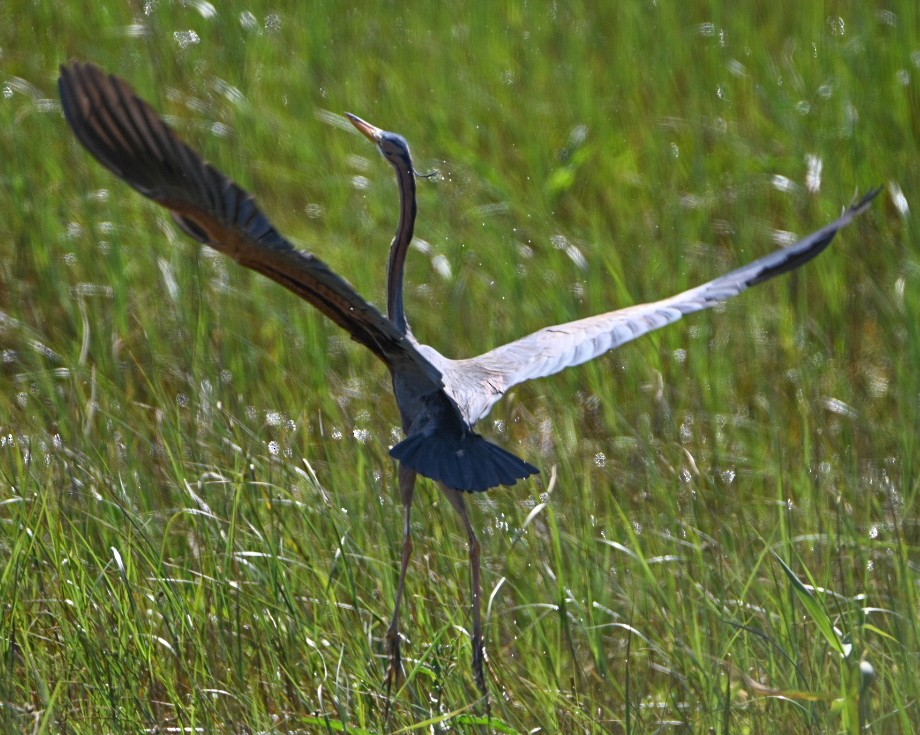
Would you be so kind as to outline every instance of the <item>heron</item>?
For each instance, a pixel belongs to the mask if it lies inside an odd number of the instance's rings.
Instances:
[[[790,246],[774,252],[710,282],[660,301],[642,304],[545,328],[474,358],[451,360],[429,346],[419,343],[410,328],[403,303],[405,259],[413,236],[416,213],[416,174],[408,143],[402,135],[381,129],[351,113],[345,113],[353,125],[373,143],[395,171],[400,199],[398,228],[391,242],[387,272],[387,317],[439,368],[447,394],[456,402],[470,427],[485,416],[510,388],[528,380],[545,377],[590,360],[640,336],[680,319],[683,315],[711,307],[753,286],[801,266],[822,252],[841,228],[867,209],[881,189],[875,189],[855,201],[837,220]],[[400,462],[398,470],[404,510],[404,538],[402,563],[397,587],[395,611],[388,637],[397,667],[399,662],[398,612],[409,558],[412,549],[410,519],[416,473],[433,477],[423,469],[407,467],[427,437],[412,433],[417,445],[407,440],[390,451]],[[480,607],[479,544],[465,507],[463,496],[443,480],[438,484],[461,517],[468,535],[471,572],[473,629],[473,666],[477,684],[484,695],[484,654]],[[411,426],[412,414],[403,413],[404,428]],[[403,404],[395,390],[401,411]]]
[[[451,359],[417,340],[407,322],[403,294],[404,268],[417,214],[415,172],[407,140],[348,113],[349,121],[374,144],[396,173],[400,204],[398,226],[389,250],[386,316],[356,292],[354,288],[314,254],[298,248],[277,231],[249,193],[194,151],[126,81],[89,63],[73,61],[61,66],[59,89],[64,115],[80,143],[103,165],[143,195],[169,210],[179,228],[192,238],[265,275],[309,302],[375,355],[388,369],[406,438],[389,450],[398,463],[397,474],[404,521],[402,553],[393,614],[386,636],[389,656],[388,689],[401,670],[399,610],[412,551],[410,518],[417,475],[433,479],[460,517],[467,535],[471,583],[472,657],[476,686],[488,702],[481,613],[480,546],[466,506],[466,494],[511,485],[538,472],[537,468],[476,433],[473,428],[513,386],[586,362],[637,337],[722,302],[755,285],[802,266],[826,249],[838,231],[868,209],[879,188],[855,200],[837,219],[790,246],[775,251],[712,281],[659,301],[637,305],[545,328],[473,358]]]

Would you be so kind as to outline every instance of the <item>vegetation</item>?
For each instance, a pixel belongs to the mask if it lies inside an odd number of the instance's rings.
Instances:
[[[191,243],[163,213],[94,163],[69,132],[56,101],[57,66],[74,56],[127,77],[198,149],[256,195],[277,225],[382,305],[386,251],[397,216],[392,171],[340,116],[346,109],[410,139],[419,169],[440,174],[420,184],[419,243],[410,257],[407,301],[416,335],[450,355],[475,354],[541,326],[676,293],[829,222],[858,191],[884,183],[885,195],[813,264],[584,366],[516,389],[480,428],[542,469],[539,479],[475,497],[472,511],[483,540],[492,726],[470,674],[468,575],[463,530],[433,484],[421,483],[413,524],[416,548],[403,609],[407,679],[395,696],[389,731],[548,733],[911,733],[919,728],[920,252],[912,208],[920,181],[920,7],[914,2],[739,5],[689,2],[502,4],[379,3],[374,11],[317,2],[286,8],[260,0],[235,8],[207,3],[0,3],[0,721],[4,732],[384,732],[384,635],[394,598],[401,534],[395,470],[386,452],[399,433],[384,368],[311,308],[271,283]]]

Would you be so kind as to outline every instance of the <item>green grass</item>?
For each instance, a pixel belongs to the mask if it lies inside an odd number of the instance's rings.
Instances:
[[[254,29],[223,4],[208,18],[192,4],[57,5],[16,1],[0,5],[0,716],[3,732],[384,732],[384,636],[395,591],[401,524],[394,466],[387,453],[399,423],[384,367],[312,309],[278,287],[189,242],[161,211],[104,171],[76,144],[56,105],[57,66],[72,56],[92,60],[132,81],[205,155],[255,193],[276,224],[382,305],[386,249],[395,223],[396,193],[390,169],[338,116],[348,110],[410,139],[419,170],[442,174],[420,184],[419,236],[431,246],[409,257],[407,302],[416,335],[453,357],[474,354],[545,325],[675,293],[770,251],[777,229],[805,234],[835,217],[856,191],[884,183],[885,195],[814,264],[586,365],[516,389],[480,428],[542,469],[539,479],[474,498],[471,511],[482,538],[493,729],[498,732],[595,733],[701,732],[736,733],[912,732],[920,728],[918,440],[920,429],[920,254],[915,221],[896,205],[899,192],[917,209],[920,100],[916,2],[895,0],[883,14],[858,4],[621,3],[606,13],[587,4],[380,7],[371,12],[319,2],[301,12],[253,2]],[[408,680],[395,697],[391,730],[405,732],[486,732],[470,668],[468,580],[463,530],[433,485],[421,482],[413,522],[416,545],[403,613]],[[820,191],[804,187],[809,154],[823,161]],[[585,270],[556,245],[560,237],[583,254]],[[182,48],[174,34],[190,30],[200,41]]]

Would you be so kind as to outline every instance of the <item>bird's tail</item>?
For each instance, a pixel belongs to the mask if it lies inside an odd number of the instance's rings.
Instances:
[[[401,463],[427,477],[443,483],[453,489],[469,492],[481,492],[499,485],[512,486],[518,480],[540,472],[535,467],[472,431],[467,430],[459,437],[455,434],[440,436],[436,433],[418,432],[391,448],[390,454]]]

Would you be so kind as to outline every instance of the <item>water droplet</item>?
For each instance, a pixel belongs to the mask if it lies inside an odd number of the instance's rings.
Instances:
[[[432,259],[432,265],[441,277],[446,280],[450,280],[452,273],[451,265],[447,257],[442,254],[437,254]]]
[[[772,235],[772,239],[775,244],[780,247],[786,247],[793,244],[798,240],[798,236],[794,233],[784,230],[774,229]]]
[[[200,42],[200,38],[195,31],[191,30],[186,31],[177,31],[173,33],[174,39],[182,50]]]
[[[773,186],[778,190],[784,192],[793,192],[796,190],[797,186],[792,180],[785,176],[777,174],[773,176],[772,181]]]
[[[276,13],[271,13],[266,16],[265,25],[266,30],[273,33],[281,30],[282,22],[280,15]]]
[[[806,157],[806,187],[810,193],[815,193],[820,190],[823,165],[823,161],[819,156],[809,153]]]
[[[899,185],[895,183],[889,183],[889,189],[893,203],[900,214],[904,217],[908,216],[910,212],[908,201]]]
[[[208,19],[216,17],[217,13],[216,7],[206,0],[186,0],[187,4],[195,8],[203,18]]]
[[[697,30],[700,35],[706,37],[711,37],[715,36],[716,32],[716,28],[714,23],[710,22],[705,22],[697,25]]]

